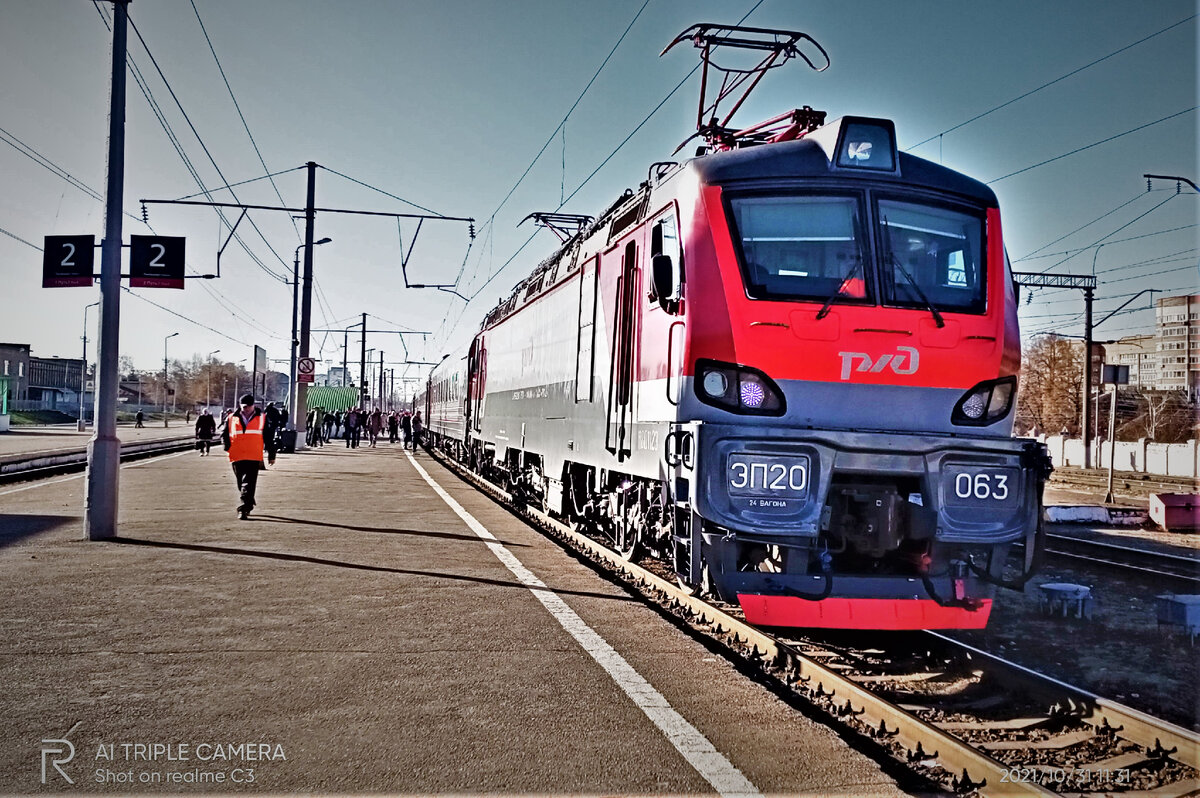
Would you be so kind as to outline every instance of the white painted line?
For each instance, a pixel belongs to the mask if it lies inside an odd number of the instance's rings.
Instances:
[[[669,705],[668,701],[651,685],[599,634],[590,627],[556,594],[551,591],[482,525],[436,482],[407,451],[406,456],[420,475],[497,557],[534,595],[560,624],[609,675],[626,694],[662,732],[677,750],[721,796],[761,796],[756,787],[687,720]]]
[[[0,491],[0,496],[12,494],[40,487],[63,483],[84,477],[87,471],[60,479],[35,483],[16,488]],[[123,469],[134,468],[151,461],[160,461],[181,456],[185,454],[189,454],[194,450],[189,450],[168,455],[150,457],[119,466]]]

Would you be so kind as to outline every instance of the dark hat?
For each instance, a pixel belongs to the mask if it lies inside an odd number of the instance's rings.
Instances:
[[[255,404],[255,400],[253,394],[247,394],[242,396],[240,400],[240,404],[244,406],[249,405]]]

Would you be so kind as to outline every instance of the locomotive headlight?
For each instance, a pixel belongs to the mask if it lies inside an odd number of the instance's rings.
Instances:
[[[729,383],[728,378],[722,372],[713,370],[704,374],[702,381],[703,390],[711,397],[716,398],[724,397],[728,391]]]
[[[977,384],[964,394],[953,410],[951,420],[953,424],[969,426],[986,426],[1006,417],[1011,409],[1016,387],[1016,378],[1010,376]]]
[[[761,408],[765,400],[766,396],[764,388],[757,380],[751,379],[747,379],[740,382],[739,393],[740,399],[743,405],[749,408],[756,409]]]
[[[772,379],[757,369],[705,359],[697,360],[695,381],[697,397],[704,403],[737,413],[746,414],[779,416],[785,413],[786,405],[782,392]]]

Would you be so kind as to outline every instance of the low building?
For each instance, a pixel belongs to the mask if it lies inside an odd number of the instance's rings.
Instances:
[[[10,404],[25,401],[28,397],[28,379],[31,348],[29,344],[0,343],[0,377],[6,377],[8,387],[6,397]]]
[[[51,410],[55,409],[74,414],[78,413],[80,405],[80,393],[84,393],[84,404],[86,405],[91,394],[86,385],[87,381],[86,364],[81,358],[54,358],[31,357],[29,361],[29,375],[27,393],[28,403],[40,403],[40,409]]]

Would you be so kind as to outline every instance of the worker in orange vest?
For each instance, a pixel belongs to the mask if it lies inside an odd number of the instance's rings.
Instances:
[[[248,394],[240,398],[241,410],[228,415],[222,435],[222,442],[228,454],[236,478],[241,500],[237,510],[239,519],[246,520],[255,505],[255,494],[259,471],[264,469],[264,453],[269,464],[274,464],[276,455],[275,432],[274,425],[270,424],[266,415],[256,408],[254,395]]]

